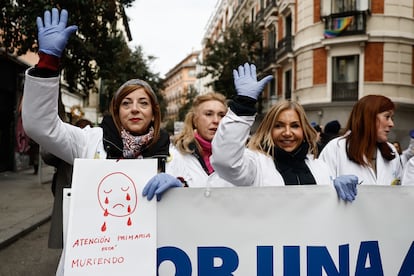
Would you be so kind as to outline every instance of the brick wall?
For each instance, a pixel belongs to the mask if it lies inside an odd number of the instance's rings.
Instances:
[[[313,84],[326,84],[327,80],[326,78],[327,74],[327,70],[326,66],[327,62],[327,57],[326,50],[323,48],[318,48],[313,50]]]
[[[377,42],[371,42],[366,45],[365,49],[365,53],[364,70],[365,68],[364,77],[365,77],[364,81],[383,81],[383,74],[384,44],[380,42],[376,43]]]
[[[371,1],[371,12],[374,14],[384,14],[384,0],[374,0],[376,1]]]

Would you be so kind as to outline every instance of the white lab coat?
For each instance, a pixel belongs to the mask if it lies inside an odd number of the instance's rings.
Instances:
[[[357,176],[359,181],[363,181],[363,184],[378,185],[387,185],[398,184],[401,176],[402,168],[399,156],[392,144],[388,143],[395,153],[397,157],[390,161],[383,158],[378,148],[377,150],[376,169],[377,175],[371,167],[362,166],[350,160],[347,155],[345,150],[346,144],[346,140],[343,136],[331,140],[324,148],[318,158],[325,161],[325,163],[329,165],[335,176],[352,174]]]
[[[276,168],[272,157],[260,152],[253,151],[245,147],[248,137],[250,129],[256,116],[237,116],[230,108],[226,115],[221,121],[218,129],[212,142],[213,150],[211,161],[213,166],[218,174],[223,178],[238,186],[285,186],[283,178]],[[317,184],[331,184],[330,173],[329,167],[323,161],[313,158],[313,155],[309,154],[305,162],[309,168],[315,179]]]
[[[407,149],[404,150],[400,156],[403,167],[404,167],[406,163],[410,160],[410,158],[414,156],[414,138],[410,138],[410,141],[408,146]]]
[[[187,183],[189,187],[235,187],[232,184],[219,177],[216,171],[209,175],[207,174],[196,157],[191,154],[184,154],[179,151],[173,144],[170,144],[170,156],[167,160],[166,167],[166,173],[170,174],[177,177],[183,177]]]
[[[106,159],[106,154],[103,143],[103,130],[99,127],[90,128],[89,126],[83,129],[61,121],[58,114],[59,77],[43,78],[31,76],[26,70],[22,114],[22,119],[25,132],[45,150],[72,165],[75,158],[97,158]]]
[[[414,185],[414,157],[410,158],[406,164],[405,164],[402,176],[402,182],[401,180],[402,185]]]

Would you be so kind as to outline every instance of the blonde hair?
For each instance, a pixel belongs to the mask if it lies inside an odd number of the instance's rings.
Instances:
[[[173,143],[180,152],[184,154],[187,153],[193,153],[195,150],[190,148],[190,144],[194,141],[196,145],[200,150],[200,146],[196,140],[194,135],[194,131],[196,128],[194,122],[196,118],[197,111],[201,104],[210,101],[217,101],[223,104],[227,109],[227,102],[225,97],[223,94],[212,92],[200,95],[195,98],[191,108],[187,114],[186,114],[184,122],[184,126],[181,132],[173,139]]]
[[[318,153],[317,142],[317,134],[316,130],[312,127],[307,118],[305,112],[303,108],[299,103],[292,101],[288,101],[284,100],[271,107],[259,125],[258,129],[252,136],[247,145],[249,149],[255,150],[261,152],[274,158],[273,154],[275,145],[273,139],[272,134],[272,130],[274,127],[277,120],[282,112],[289,109],[293,110],[298,114],[299,118],[299,122],[303,130],[304,134],[304,139],[309,145],[309,150],[314,156],[315,159]]]

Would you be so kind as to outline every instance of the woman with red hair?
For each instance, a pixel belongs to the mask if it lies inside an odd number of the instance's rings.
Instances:
[[[334,139],[329,142],[322,151],[319,158],[323,160],[329,165],[336,176],[344,174],[353,174],[357,175],[359,180],[366,184],[387,185],[394,185],[399,184],[402,170],[399,154],[395,148],[388,140],[388,135],[394,125],[393,118],[395,107],[394,103],[387,97],[380,95],[367,95],[360,99],[354,106],[350,114],[346,127],[347,133],[343,136]]]

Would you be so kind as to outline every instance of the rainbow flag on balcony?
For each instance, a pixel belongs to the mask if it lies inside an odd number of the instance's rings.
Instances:
[[[348,17],[338,18],[333,19],[334,30],[325,30],[324,33],[324,37],[327,38],[332,38],[337,36],[343,31],[352,23],[353,17],[351,16]]]

